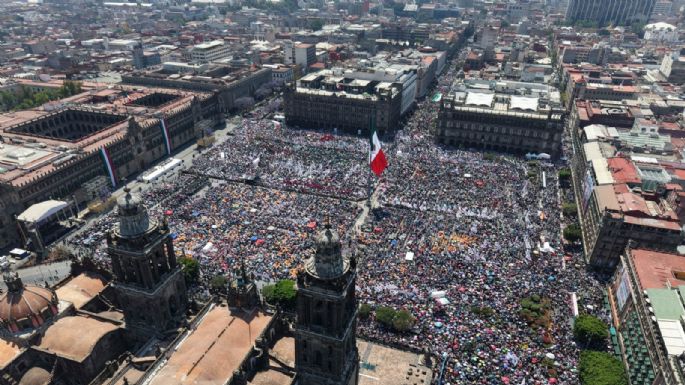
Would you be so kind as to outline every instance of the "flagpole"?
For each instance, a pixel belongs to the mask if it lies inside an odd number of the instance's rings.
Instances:
[[[373,146],[372,137],[374,129],[373,115],[371,115],[369,121],[370,121],[369,134],[369,158],[366,165],[368,177],[367,178],[367,205],[369,209],[371,209],[372,181],[372,176],[373,172],[370,166],[371,158],[371,154],[373,150]]]

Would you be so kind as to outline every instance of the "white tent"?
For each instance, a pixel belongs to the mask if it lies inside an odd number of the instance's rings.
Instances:
[[[414,253],[412,252],[407,252],[405,256],[405,260],[408,261],[413,261],[414,259]]]
[[[52,200],[41,202],[33,205],[19,215],[18,220],[25,222],[34,222],[32,223],[40,222],[48,218],[62,210],[68,207],[68,203],[62,201]]]

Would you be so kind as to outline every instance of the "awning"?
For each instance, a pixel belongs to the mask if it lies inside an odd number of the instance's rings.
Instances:
[[[68,205],[66,202],[54,200],[50,200],[35,204],[30,207],[18,216],[18,220],[26,222],[39,222],[44,220],[50,217],[56,213],[68,207]]]

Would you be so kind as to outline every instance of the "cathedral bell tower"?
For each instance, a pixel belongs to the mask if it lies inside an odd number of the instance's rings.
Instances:
[[[127,329],[133,331],[135,335],[144,338],[176,326],[184,317],[187,304],[186,289],[184,279],[176,260],[172,240],[169,236],[169,229],[165,221],[161,224],[150,218],[142,200],[126,187],[125,193],[117,202],[119,224],[107,234],[107,248],[115,278],[113,286],[116,291],[119,304],[124,312]]]
[[[355,338],[357,314],[355,294],[356,272],[356,263],[354,259],[343,255],[339,235],[328,225],[316,238],[316,254],[306,261],[304,270],[298,274],[297,285],[297,320],[295,332],[295,364],[296,378],[295,385],[354,385],[358,384],[359,356]]]

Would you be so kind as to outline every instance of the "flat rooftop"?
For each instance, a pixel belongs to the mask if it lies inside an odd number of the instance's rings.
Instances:
[[[101,292],[105,289],[106,283],[101,277],[93,273],[83,273],[70,280],[62,286],[57,289],[56,293],[59,299],[71,302],[75,308],[79,309],[90,301]]]
[[[398,350],[359,339],[357,339],[357,346],[360,357],[359,385],[430,385],[432,378],[432,370],[420,364],[421,355],[411,352]],[[271,360],[270,369],[266,371],[258,372],[249,385],[289,385],[293,379],[280,371],[282,366],[276,362],[282,363],[290,367],[294,367],[294,337],[283,337],[277,341],[270,351]]]
[[[254,313],[250,316],[240,317],[232,314],[227,307],[218,306],[208,312],[193,331],[177,345],[168,360],[146,384],[163,385],[181,384],[185,385],[204,384],[224,384],[232,377],[233,373],[239,366],[246,355],[252,348],[257,337],[266,329],[272,317],[262,313]]]
[[[193,49],[202,50],[211,49],[216,47],[223,46],[224,42],[221,40],[214,40],[212,41],[195,45]]]
[[[685,284],[685,257],[677,254],[665,253],[650,250],[640,249],[632,249],[631,254],[636,274],[640,282],[642,290],[650,289],[665,288],[667,280],[673,288]]]
[[[5,144],[0,144],[0,168],[2,164],[21,167],[50,155],[54,155],[53,153],[36,148],[27,147],[3,143]]]

